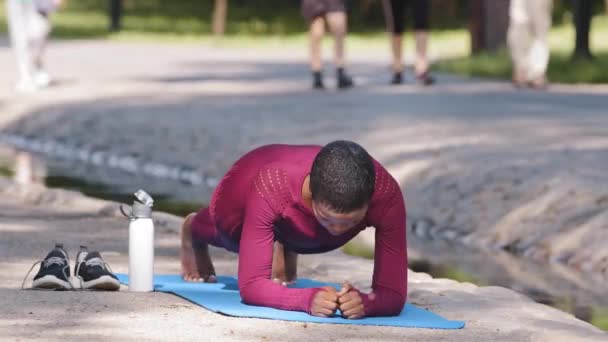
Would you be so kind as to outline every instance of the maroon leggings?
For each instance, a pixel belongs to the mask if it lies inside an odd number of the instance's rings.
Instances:
[[[195,216],[192,223],[192,233],[193,239],[199,241],[207,243],[216,247],[224,248],[230,251],[238,253],[239,247],[240,236],[230,236],[229,234],[218,229],[212,218],[208,206],[200,210]]]

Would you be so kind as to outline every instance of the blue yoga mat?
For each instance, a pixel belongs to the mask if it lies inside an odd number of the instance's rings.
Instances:
[[[247,305],[242,302],[238,291],[237,278],[229,276],[217,276],[218,282],[214,284],[185,282],[179,275],[156,275],[154,279],[156,291],[172,293],[212,311],[230,316],[241,317],[260,318],[293,321],[321,323],[370,325],[446,329],[459,329],[464,327],[464,322],[447,320],[431,312],[407,303],[399,316],[385,317],[367,317],[362,319],[352,320],[345,319],[338,316],[327,318],[312,316],[304,312],[288,311],[265,307]],[[298,279],[294,287],[299,288],[320,287],[330,285],[339,289],[339,285],[320,282],[308,279]],[[128,275],[118,274],[119,281],[124,284],[128,284]]]

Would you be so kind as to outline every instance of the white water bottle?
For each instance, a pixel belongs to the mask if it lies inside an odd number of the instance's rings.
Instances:
[[[134,194],[136,199],[130,209],[126,206],[121,206],[120,208],[123,214],[129,218],[129,287],[129,291],[142,292],[149,292],[153,291],[154,287],[153,279],[154,275],[154,225],[151,217],[153,202],[152,197],[143,190],[139,190]]]

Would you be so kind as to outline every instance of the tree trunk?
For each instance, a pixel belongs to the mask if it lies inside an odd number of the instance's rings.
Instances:
[[[360,0],[359,7],[359,8],[361,12],[364,16],[368,15],[373,6],[377,2],[374,0]]]
[[[123,8],[122,0],[110,0],[110,9],[109,7],[110,13],[110,31],[120,31],[121,27],[121,20],[122,16]]]
[[[225,33],[225,29],[227,20],[227,6],[228,0],[215,0],[213,15],[212,22],[212,30],[213,34],[217,36],[221,36]]]
[[[485,19],[484,14],[484,5],[483,7],[484,0],[469,0],[470,7],[469,9],[470,13],[469,26],[471,45],[471,53],[476,54],[484,50],[485,46],[485,41],[483,31],[484,23]]]
[[[486,49],[489,51],[495,51],[506,46],[507,34],[509,23],[509,0],[485,0],[485,24]]]
[[[573,10],[573,16],[576,33],[575,49],[572,57],[575,59],[581,58],[586,59],[592,59],[593,57],[590,50],[589,43],[589,38],[592,16],[592,0],[572,0]]]
[[[509,0],[470,0],[470,9],[471,15],[469,25],[471,37],[471,43],[472,53],[475,54],[484,51],[495,51],[505,46],[509,21]]]

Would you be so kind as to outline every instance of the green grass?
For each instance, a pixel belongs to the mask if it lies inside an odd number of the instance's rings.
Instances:
[[[59,176],[47,176],[45,180],[45,185],[50,188],[58,188],[78,191],[88,196],[113,201],[124,203],[132,203],[134,196],[130,193],[120,193],[110,187],[103,184],[91,182],[71,177]],[[154,210],[165,212],[180,216],[185,216],[190,213],[195,212],[205,205],[201,203],[171,200],[168,196],[161,194],[150,194],[154,199]],[[3,170],[0,167],[0,172]]]
[[[604,308],[605,309],[594,309],[593,311],[591,323],[592,324],[597,327],[605,331],[608,331],[608,309]]]
[[[176,17],[175,13],[158,14],[147,9],[143,6],[137,10],[126,10],[123,20],[123,28],[121,32],[109,32],[108,27],[108,19],[106,11],[98,8],[88,9],[83,5],[73,4],[53,15],[53,37],[63,39],[103,39],[134,42],[185,43],[211,44],[215,46],[251,48],[276,48],[305,47],[307,43],[306,24],[299,14],[298,10],[281,12],[282,16],[266,13],[268,9],[261,9],[258,16],[242,12],[246,9],[231,9],[227,31],[220,41],[210,33],[209,13],[193,13]],[[349,34],[348,43],[348,53],[364,52],[370,49],[382,49],[388,53],[388,40],[380,25],[368,25],[361,21],[356,33]],[[433,49],[439,53],[450,56],[465,54],[468,49],[467,35],[464,30],[433,31]],[[0,33],[6,33],[6,18],[5,7],[2,0],[0,0]],[[409,32],[406,36],[408,47],[412,47],[412,38]],[[325,43],[331,43],[329,37]]]
[[[360,257],[368,259],[373,259],[374,257],[374,251],[371,249],[352,241],[343,246],[343,252],[346,254]]]
[[[555,27],[552,31],[549,40],[551,52],[551,57],[547,72],[550,82],[567,83],[608,83],[608,32],[608,16],[598,16],[594,18],[590,39],[592,52],[596,58],[590,61],[582,60],[572,60],[571,56],[574,46],[574,30],[571,24],[566,24]],[[504,79],[510,79],[512,70],[510,58],[507,52],[503,50],[495,54],[485,53],[473,56],[469,56],[465,53],[461,55],[442,60],[434,66],[435,70],[460,74],[468,76],[477,76]]]
[[[13,176],[13,171],[10,169],[1,165],[0,166],[0,177],[12,178]]]
[[[268,14],[261,16],[251,15],[238,8],[229,13],[230,24],[226,35],[219,39],[210,34],[209,14],[197,7],[197,12],[186,14],[167,13],[161,14],[146,8],[141,2],[139,10],[126,11],[121,32],[113,33],[108,31],[108,20],[106,12],[100,8],[88,9],[78,5],[72,5],[54,15],[54,37],[64,39],[93,38],[134,42],[181,43],[193,43],[235,48],[301,48],[306,46],[307,40],[304,23],[296,11],[288,11],[282,15],[272,15],[268,8],[259,11]],[[591,38],[591,48],[597,58],[592,61],[571,61],[570,56],[574,43],[574,30],[569,17],[565,15],[561,24],[556,24],[550,35],[551,57],[548,73],[549,81],[563,83],[608,83],[608,33],[608,15],[594,17]],[[470,40],[467,29],[431,31],[430,54],[440,61],[434,65],[434,70],[472,76],[509,79],[511,75],[511,63],[507,51],[469,56]],[[358,30],[348,36],[348,51],[350,55],[372,51],[386,51],[387,59],[389,54],[388,40],[385,33],[372,26],[370,30]],[[6,31],[5,5],[0,1],[0,33]],[[412,36],[409,32],[406,36],[406,54],[411,57],[413,42]],[[327,38],[324,44],[331,45],[331,39]]]

